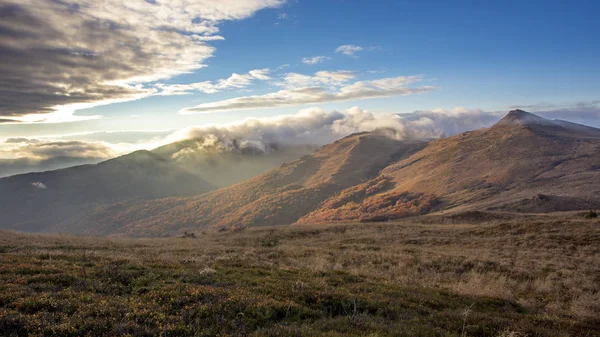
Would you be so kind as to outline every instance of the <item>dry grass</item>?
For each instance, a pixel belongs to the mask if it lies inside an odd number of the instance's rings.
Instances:
[[[198,234],[196,239],[106,239],[52,235],[33,235],[2,233],[0,248],[4,285],[0,289],[3,298],[10,298],[10,291],[27,291],[18,287],[8,270],[14,270],[14,263],[34,263],[38,268],[55,269],[61,266],[80,266],[82,261],[121,261],[132,268],[159,266],[215,278],[235,274],[237,278],[217,281],[232,285],[232,289],[265,292],[269,301],[284,301],[323,312],[330,312],[331,308],[314,308],[293,296],[321,291],[328,292],[344,291],[348,296],[340,314],[354,322],[361,322],[359,335],[412,335],[501,336],[591,336],[600,329],[600,222],[566,217],[541,217],[498,221],[476,224],[425,224],[413,219],[395,223],[255,228],[240,232]],[[361,296],[376,298],[384,293],[400,291],[410,298],[411,288],[418,294],[446,294],[452,298],[431,306],[426,297],[410,305],[426,306],[428,314],[410,324],[423,324],[423,330],[401,330],[402,310],[386,299],[379,299],[371,305],[385,311],[388,305],[398,310],[393,319],[368,310],[364,307],[352,308],[352,302]],[[332,313],[287,325],[286,319],[260,323],[244,333],[283,335],[320,335],[326,332],[333,336],[355,335],[331,323],[322,323],[323,319],[336,319]],[[278,285],[268,284],[253,272],[257,270],[283,275],[296,275]],[[441,328],[428,320],[446,310],[453,312]],[[289,295],[274,296],[270,286],[288,289]],[[378,322],[384,317],[389,321],[373,327],[363,322]],[[16,307],[8,299],[0,303],[9,309]],[[81,267],[77,267],[77,279],[85,278]],[[268,282],[278,282],[279,278],[269,278]]]

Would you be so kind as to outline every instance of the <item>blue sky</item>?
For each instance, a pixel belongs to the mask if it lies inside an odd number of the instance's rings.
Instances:
[[[232,2],[216,9],[196,7],[187,10],[199,12],[193,22],[206,22],[206,31],[189,29],[190,17],[182,15],[179,23],[168,22],[186,39],[192,34],[218,38],[196,42],[197,52],[185,41],[172,47],[168,38],[159,36],[129,47],[130,36],[140,41],[156,29],[150,21],[122,33],[132,16],[131,8],[124,6],[101,18],[111,24],[96,29],[107,29],[108,42],[116,41],[114,49],[98,47],[104,43],[83,34],[73,34],[66,29],[85,27],[86,12],[93,2],[70,0],[67,12],[54,2],[45,9],[35,9],[35,1],[6,0],[20,8],[7,24],[22,29],[27,23],[27,15],[50,17],[47,21],[68,22],[63,35],[56,38],[81,47],[68,51],[81,64],[62,71],[60,75],[68,74],[67,85],[52,83],[63,105],[77,104],[78,82],[88,83],[80,100],[97,106],[64,114],[58,119],[52,117],[53,102],[36,96],[35,106],[20,103],[0,105],[0,116],[14,122],[0,124],[0,138],[56,136],[97,131],[178,129],[208,124],[230,123],[250,117],[268,117],[296,113],[302,109],[318,107],[326,111],[343,111],[356,106],[374,113],[409,113],[414,111],[449,110],[457,107],[488,112],[505,112],[514,106],[523,106],[535,112],[565,111],[554,116],[568,119],[578,105],[586,115],[576,114],[571,119],[592,124],[599,115],[600,69],[597,59],[600,49],[597,15],[600,5],[595,1],[473,1],[253,0]],[[230,109],[227,100],[299,89],[303,87],[317,87],[328,93],[341,93],[357,82],[378,92],[375,98],[364,99],[364,88],[352,88],[352,92],[339,99],[318,98],[269,108],[261,101],[255,109]],[[261,78],[254,77],[237,86],[214,89],[211,93],[188,88],[180,95],[165,94],[164,87],[227,79],[234,73],[244,75],[253,70],[265,70]],[[134,55],[122,51],[145,49],[151,44],[158,46],[151,53],[165,53],[165,59],[143,59],[146,54]],[[128,87],[108,94],[101,87],[107,79],[125,82]],[[177,12],[176,5],[159,7],[159,1],[147,13]],[[200,66],[176,65],[179,60],[188,58]],[[322,63],[305,64],[303,58],[321,57]],[[114,64],[115,68],[103,68],[88,76],[98,64]],[[290,74],[307,76],[301,81],[285,81]],[[345,53],[335,50],[344,45],[361,50]],[[130,81],[135,76],[156,76],[154,80]],[[183,115],[181,110],[203,106],[192,114]],[[48,55],[46,69],[54,65],[54,55]],[[207,111],[206,104],[218,105],[220,110]],[[0,37],[18,42],[22,35]],[[39,41],[50,41],[40,29]],[[343,71],[353,74],[350,78],[339,78]],[[397,79],[380,87],[382,79]],[[326,79],[317,76],[318,71],[327,72]],[[147,90],[135,100],[136,90]],[[29,92],[17,93],[27,101]],[[124,102],[106,104],[111,98]],[[31,81],[25,84],[35,86],[39,81]],[[82,41],[68,40],[80,36]],[[412,75],[418,79],[403,80]],[[82,75],[84,80],[71,79]],[[172,69],[174,75],[164,75]],[[71,92],[62,91],[66,85]],[[32,57],[32,64],[40,60]]]
[[[243,73],[251,69],[272,68],[285,64],[291,65],[285,71],[310,74],[319,70],[353,70],[361,73],[362,78],[372,79],[380,77],[422,74],[438,89],[425,95],[410,97],[394,97],[361,102],[361,106],[370,107],[374,110],[405,112],[442,107],[466,106],[487,109],[501,109],[507,106],[553,102],[588,101],[598,99],[600,68],[597,59],[600,48],[597,23],[594,13],[598,13],[600,6],[592,1],[571,2],[567,1],[501,1],[494,3],[485,1],[459,1],[452,3],[445,1],[379,1],[377,5],[370,1],[298,1],[279,8],[259,12],[252,18],[223,24],[220,34],[226,39],[215,43],[217,49],[213,58],[207,60],[208,67],[191,74],[173,78],[173,82],[191,82],[224,78],[234,72]],[[235,97],[239,92],[226,92],[219,95],[196,94],[172,99],[155,99],[91,110],[119,114],[124,110],[138,111],[142,109],[157,114],[176,111],[191,104]],[[201,122],[226,121],[245,116],[272,115],[281,111],[260,111],[203,116]],[[376,50],[357,53],[357,59],[334,53],[337,47],[345,44],[381,48]],[[302,57],[327,56],[333,58],[315,66],[307,66],[301,62]],[[268,85],[258,85],[254,90],[258,93],[270,91]],[[333,106],[351,107],[355,102]],[[280,14],[286,14],[288,19],[277,19]],[[368,71],[383,71],[369,75]],[[296,109],[284,109],[290,113]]]

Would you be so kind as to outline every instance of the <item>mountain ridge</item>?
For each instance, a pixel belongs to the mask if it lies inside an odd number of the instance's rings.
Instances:
[[[263,174],[231,186],[193,196],[173,196],[166,198],[135,200],[124,199],[102,205],[54,226],[53,230],[99,235],[128,236],[170,236],[185,230],[242,228],[251,226],[354,221],[383,221],[435,212],[484,211],[515,212],[547,212],[584,209],[600,206],[600,129],[558,120],[549,120],[521,110],[513,110],[491,127],[462,133],[451,137],[428,141],[412,139],[397,140],[390,132],[376,131],[353,134],[322,147],[313,153],[285,163]],[[135,162],[137,157],[165,159],[158,155],[141,152],[126,159]]]
[[[377,173],[364,174],[360,181],[329,191],[314,189],[314,194],[329,194],[319,200],[318,205],[300,210],[301,217],[280,218],[278,222],[266,221],[264,216],[245,223],[242,218],[236,218],[226,215],[226,220],[213,221],[204,219],[210,212],[196,213],[203,220],[186,222],[180,229],[204,228],[216,224],[216,228],[237,226],[345,221],[379,221],[424,214],[441,210],[454,210],[545,211],[586,208],[600,203],[595,195],[600,191],[598,171],[590,170],[595,165],[600,165],[600,140],[595,136],[600,130],[559,121],[551,121],[523,111],[513,111],[493,126],[430,142],[414,153],[394,159]],[[369,137],[369,132],[345,138],[322,148],[319,155],[334,157],[344,152],[339,146],[353,137]],[[151,224],[168,223],[168,219],[177,215],[169,212],[153,216]],[[200,203],[194,207],[178,206],[178,213],[186,213],[194,219],[194,209],[201,207]],[[258,201],[240,205],[245,213],[261,206]],[[134,236],[148,219],[137,221],[138,229],[126,233]],[[280,196],[275,193],[261,198],[260,202]],[[311,180],[316,183],[316,177],[324,178],[322,173],[314,172]],[[280,215],[286,213],[276,209],[269,209],[271,213]],[[264,178],[257,177],[255,183],[262,183]],[[346,153],[341,156],[346,159],[351,156]],[[583,135],[578,130],[586,130]],[[540,193],[544,198],[538,199]]]
[[[142,150],[96,164],[81,165],[58,170],[23,174],[0,179],[0,212],[3,216],[0,223],[3,228],[16,229],[27,231],[52,228],[62,222],[83,212],[92,210],[99,205],[108,204],[128,199],[151,198],[159,198],[174,195],[191,195],[213,189],[212,185],[180,168],[169,161],[149,151]]]

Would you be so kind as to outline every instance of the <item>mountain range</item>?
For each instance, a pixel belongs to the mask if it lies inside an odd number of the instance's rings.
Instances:
[[[273,151],[269,160],[261,161],[262,155],[240,151],[229,154],[230,158],[188,151],[185,157],[175,155],[183,150],[194,148],[193,142],[174,144],[152,151],[138,152],[95,165],[87,165],[54,171],[16,176],[0,179],[0,227],[30,231],[54,231],[117,236],[152,237],[173,235],[183,231],[234,229],[252,226],[353,221],[383,221],[438,212],[481,211],[535,213],[600,208],[600,129],[557,120],[548,120],[520,110],[515,110],[491,127],[436,140],[398,139],[385,130],[353,134],[314,151],[308,147],[297,147],[290,151]],[[239,159],[238,171],[224,172],[219,180],[219,167],[227,167],[214,158],[230,163],[233,157]],[[242,178],[275,167],[253,178],[239,182]],[[280,164],[294,155],[297,159]]]

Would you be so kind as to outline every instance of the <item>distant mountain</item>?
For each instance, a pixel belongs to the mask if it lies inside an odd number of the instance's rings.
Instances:
[[[139,151],[94,165],[83,165],[60,170],[19,175],[0,179],[0,227],[28,231],[47,231],[76,216],[94,210],[97,206],[128,200],[159,198],[178,195],[193,195],[202,193],[214,188],[211,184],[177,166],[174,162],[165,159],[149,151]]]

